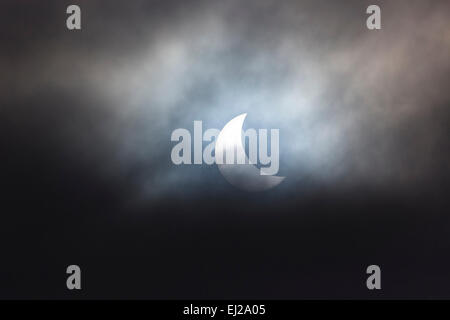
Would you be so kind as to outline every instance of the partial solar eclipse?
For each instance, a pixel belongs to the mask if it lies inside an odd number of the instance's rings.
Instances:
[[[249,160],[246,154],[243,142],[243,124],[247,114],[245,113],[234,118],[226,124],[220,132],[216,141],[215,149],[216,151],[216,162],[220,172],[230,184],[247,191],[261,191],[273,188],[281,183],[285,177],[264,175],[264,168],[260,169],[253,163]],[[222,164],[217,160],[223,156],[223,150],[228,154],[236,154],[236,163],[231,164],[227,161]]]

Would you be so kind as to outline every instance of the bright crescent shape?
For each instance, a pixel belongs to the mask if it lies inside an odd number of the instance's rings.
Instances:
[[[243,124],[247,114],[245,113],[234,118],[227,123],[220,132],[217,138],[215,146],[216,154],[217,156],[217,150],[228,150],[231,148],[235,148],[236,154],[242,153],[241,154],[245,155],[246,164],[221,164],[217,163],[220,172],[229,183],[241,189],[248,191],[261,191],[273,188],[282,182],[285,177],[264,175],[260,175],[260,169],[250,163],[247,157],[243,146],[242,131]]]

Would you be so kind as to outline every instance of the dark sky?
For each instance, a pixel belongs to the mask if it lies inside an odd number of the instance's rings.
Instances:
[[[3,1],[0,5],[0,145],[2,152],[0,223],[0,298],[450,298],[450,219],[449,212],[450,34],[448,1],[375,1],[382,9],[382,30],[371,31],[366,28],[366,9],[373,1],[130,1]],[[221,128],[236,115],[247,112],[246,128],[280,128],[280,173],[286,180],[273,190],[250,194],[228,184],[215,165],[177,166],[170,161],[171,132],[178,127],[193,130],[193,120],[202,120],[206,128]],[[369,292],[365,286],[365,268],[372,263],[382,266],[382,292]],[[65,268],[72,263],[82,267],[83,291],[67,291]],[[82,8],[82,31],[66,30],[66,6],[76,3]]]

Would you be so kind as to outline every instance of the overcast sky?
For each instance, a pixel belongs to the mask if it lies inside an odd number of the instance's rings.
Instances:
[[[120,296],[142,285],[136,296],[177,297],[212,297],[204,292],[228,293],[251,292],[266,296],[323,296],[328,283],[350,290],[346,297],[355,296],[361,276],[352,272],[357,282],[340,286],[342,277],[323,271],[330,264],[334,272],[345,272],[377,257],[403,282],[391,285],[406,294],[424,293],[410,282],[412,276],[430,271],[419,282],[442,293],[441,281],[448,278],[448,233],[450,229],[446,192],[449,180],[450,34],[449,21],[450,1],[397,0],[393,1],[277,1],[273,0],[189,1],[75,1],[82,9],[82,31],[68,31],[66,23],[68,1],[2,1],[0,8],[0,144],[3,150],[3,174],[2,243],[16,243],[6,249],[2,269],[21,276],[9,277],[0,296],[16,296],[42,297],[39,285],[46,279],[47,296],[59,296],[58,268],[77,255],[103,285],[90,284],[99,297]],[[262,194],[249,194],[233,188],[220,174],[216,166],[175,166],[170,160],[172,131],[180,127],[193,131],[193,120],[202,120],[204,128],[220,128],[242,112],[248,114],[243,128],[280,129],[280,175],[287,177],[281,185]],[[381,30],[366,29],[366,6],[376,3],[381,7]],[[130,276],[112,288],[105,285],[114,275],[116,264]],[[231,269],[244,280],[240,286],[222,276]],[[215,248],[221,248],[222,252],[203,254]],[[404,264],[415,270],[404,271]]]
[[[246,128],[280,128],[281,158],[280,174],[287,176],[286,189],[313,181],[333,185],[375,184],[389,187],[415,184],[449,168],[443,158],[447,135],[450,35],[448,27],[449,1],[398,1],[380,2],[382,13],[382,30],[370,32],[365,25],[365,1],[264,1],[209,1],[190,3],[158,3],[134,0],[133,4],[82,2],[82,31],[65,30],[65,16],[60,7],[32,4],[2,21],[3,25],[18,17],[21,22],[14,28],[3,28],[2,34],[17,37],[1,52],[2,96],[12,107],[6,109],[6,117],[25,112],[30,119],[35,115],[55,120],[44,128],[46,134],[57,135],[61,148],[73,150],[80,161],[89,161],[104,174],[119,179],[130,178],[130,171],[139,170],[130,183],[149,193],[167,192],[180,185],[190,188],[195,184],[215,184],[207,177],[194,180],[186,167],[176,167],[170,163],[170,132],[179,127],[193,129],[193,120],[202,120],[205,127],[221,128],[236,115],[247,112]],[[48,99],[42,107],[39,98],[44,94]],[[51,94],[56,91],[64,97],[60,101]],[[23,101],[22,106],[13,106],[18,100]]]

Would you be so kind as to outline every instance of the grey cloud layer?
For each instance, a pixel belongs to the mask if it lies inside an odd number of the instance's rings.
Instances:
[[[359,184],[388,186],[414,184],[435,174],[438,167],[446,163],[442,149],[448,125],[441,119],[448,114],[449,95],[447,91],[449,82],[450,30],[448,26],[449,2],[391,1],[382,2],[382,31],[370,31],[365,28],[365,3],[358,1],[339,2],[323,1],[243,1],[208,2],[169,7],[156,14],[142,2],[136,2],[123,13],[131,23],[126,24],[116,10],[108,20],[108,13],[115,9],[112,3],[102,12],[96,4],[86,5],[85,11],[92,7],[99,16],[86,13],[85,25],[93,21],[83,32],[90,32],[96,25],[111,32],[96,44],[94,35],[84,47],[80,41],[66,42],[64,47],[57,44],[44,43],[51,50],[38,51],[15,72],[17,86],[32,95],[44,86],[61,88],[68,90],[82,82],[86,95],[100,95],[104,104],[88,106],[100,109],[109,117],[98,124],[98,133],[113,152],[106,156],[84,139],[76,127],[68,133],[68,139],[96,162],[102,162],[105,175],[123,176],[138,165],[140,174],[135,177],[138,186],[151,196],[167,193],[176,185],[203,184],[208,177],[192,178],[197,173],[170,165],[170,132],[179,127],[192,128],[192,120],[202,120],[205,126],[220,128],[233,117],[244,112],[248,113],[247,127],[280,128],[282,165],[280,173],[288,177],[285,183],[293,188],[307,178],[330,186]],[[35,78],[27,76],[33,69],[39,69]],[[108,23],[107,29],[101,22]]]

